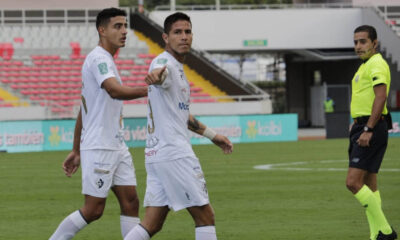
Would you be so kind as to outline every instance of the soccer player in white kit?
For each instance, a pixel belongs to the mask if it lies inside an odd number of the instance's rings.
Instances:
[[[86,197],[83,207],[69,215],[64,219],[50,238],[52,240],[64,240],[73,238],[75,234],[91,222],[100,218],[103,212],[109,190],[111,189],[119,200],[121,211],[120,221],[121,225],[121,232],[123,237],[140,221],[138,217],[138,209],[139,203],[136,191],[136,178],[131,156],[123,139],[122,106],[122,100],[139,98],[147,95],[147,87],[132,88],[123,86],[114,61],[113,56],[119,48],[125,46],[127,31],[127,21],[125,12],[115,8],[109,8],[101,11],[98,15],[96,21],[96,27],[100,38],[99,45],[87,55],[82,68],[82,101],[75,127],[73,149],[63,163],[64,172],[70,178],[82,162],[82,193]]]
[[[176,211],[183,209],[187,209],[193,218],[196,226],[195,230],[196,240],[213,240],[217,239],[215,228],[214,213],[209,201],[205,180],[200,164],[191,147],[189,130],[207,137],[214,143],[223,149],[224,153],[232,153],[233,145],[226,137],[216,133],[198,121],[189,113],[190,95],[190,87],[183,70],[183,63],[186,55],[190,50],[192,39],[191,22],[189,17],[185,14],[178,12],[167,17],[164,23],[164,32],[162,36],[166,45],[165,51],[152,61],[146,81],[150,85],[148,91],[148,112],[147,137],[145,153],[146,157],[147,184],[144,202],[146,209],[145,216],[142,222],[129,232],[124,240],[147,240],[161,229],[170,208]]]

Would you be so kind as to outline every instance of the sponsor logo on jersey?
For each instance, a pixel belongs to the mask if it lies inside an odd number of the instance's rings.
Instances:
[[[179,102],[178,107],[179,105],[179,109],[184,110],[189,110],[189,104],[186,104],[182,102]]]
[[[145,153],[145,155],[149,157],[152,156],[156,155],[157,154],[157,150],[152,150]]]
[[[103,75],[108,73],[108,68],[106,63],[104,62],[99,64],[98,63],[98,68],[101,74]]]

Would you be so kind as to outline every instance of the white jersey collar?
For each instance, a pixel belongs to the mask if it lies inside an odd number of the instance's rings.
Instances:
[[[163,51],[169,56],[170,56],[170,57],[174,62],[176,64],[179,66],[183,66],[183,64],[178,61],[177,60],[174,56],[167,51]]]
[[[113,58],[113,57],[109,52],[99,45],[98,46],[97,44],[96,49],[99,49],[99,51],[103,51],[105,53],[110,57]]]

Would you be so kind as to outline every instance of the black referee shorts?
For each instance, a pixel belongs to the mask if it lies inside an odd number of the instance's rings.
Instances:
[[[372,137],[369,144],[369,147],[362,147],[358,145],[357,141],[362,133],[364,132],[363,129],[366,123],[355,123],[350,131],[350,135],[349,140],[350,140],[348,152],[349,154],[349,167],[362,169],[367,171],[371,173],[378,173],[381,164],[387,147],[388,141],[388,126],[386,120],[380,120],[374,128]]]

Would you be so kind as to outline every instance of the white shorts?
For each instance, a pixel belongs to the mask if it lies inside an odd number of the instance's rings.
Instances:
[[[147,184],[144,202],[144,207],[158,207],[167,206],[175,211],[195,206],[202,206],[209,203],[209,199],[204,176],[198,158],[183,158],[175,160],[163,162],[146,163],[147,179]]]
[[[101,198],[106,198],[111,187],[115,185],[120,186],[136,186],[136,177],[131,155],[128,149],[115,151],[109,150],[81,150],[81,157],[82,179],[82,194],[88,195]]]

